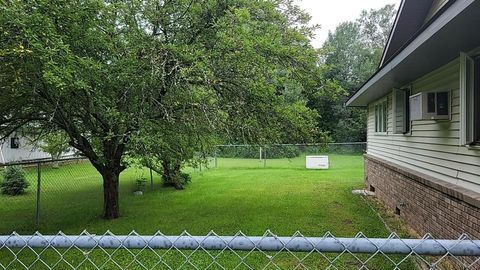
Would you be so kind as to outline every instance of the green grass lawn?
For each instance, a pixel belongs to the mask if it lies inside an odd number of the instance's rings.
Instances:
[[[125,234],[134,230],[141,234],[152,234],[159,230],[166,235],[177,235],[185,230],[194,235],[205,235],[212,230],[221,235],[231,235],[240,231],[251,236],[259,236],[270,230],[277,235],[290,236],[299,231],[306,236],[323,236],[327,231],[339,237],[354,237],[360,230],[369,237],[385,237],[389,234],[378,217],[359,196],[352,195],[351,190],[363,187],[363,158],[359,155],[330,155],[331,170],[305,170],[304,158],[268,160],[265,169],[263,162],[255,159],[219,159],[217,168],[198,170],[191,169],[192,183],[183,191],[162,187],[158,175],[154,175],[155,190],[151,191],[147,183],[147,190],[143,196],[133,196],[137,178],[149,178],[148,170],[130,169],[121,174],[120,218],[112,221],[101,220],[102,200],[101,179],[88,162],[62,166],[58,169],[42,168],[41,232],[47,234],[62,231],[68,234],[78,234],[85,230],[91,233],[102,234],[108,230],[116,234]],[[34,169],[29,169],[28,173],[31,184],[26,195],[15,197],[0,196],[0,234],[8,234],[15,230],[20,233],[32,233],[35,229],[35,205],[36,175]],[[356,269],[359,265],[352,256],[347,254],[338,262],[337,268]],[[281,267],[295,267],[296,260],[288,253],[275,257]],[[253,253],[247,257],[260,268],[266,264],[264,255]],[[390,265],[386,260],[375,259],[370,262],[370,269],[381,269]],[[327,263],[317,256],[311,268],[321,269]],[[234,267],[238,258],[226,256],[225,265]],[[208,256],[199,256],[198,265],[208,266]],[[173,263],[180,260],[172,253],[171,257]],[[128,261],[127,256],[117,259]],[[146,261],[155,261],[150,256]]]

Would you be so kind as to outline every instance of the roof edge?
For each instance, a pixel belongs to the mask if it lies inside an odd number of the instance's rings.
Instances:
[[[384,72],[387,66],[396,59],[397,59],[400,54],[405,51],[405,49],[409,47],[413,42],[419,38],[419,36],[425,32],[425,30],[432,26],[433,23],[437,21],[438,18],[445,14],[445,11],[449,9],[451,6],[460,1],[454,0],[449,0],[440,10],[412,36],[412,38],[407,41],[398,51],[393,54],[391,58],[384,63],[382,63],[381,67],[367,80],[356,92],[352,94],[344,104],[344,106],[349,107],[366,107],[366,105],[358,106],[354,106],[350,105],[359,95],[367,90],[366,85],[368,85],[379,73]],[[476,0],[466,0],[463,2],[471,2],[465,8]],[[393,69],[393,67],[390,68]]]
[[[384,48],[382,55],[381,60],[379,64],[379,68],[382,66],[385,60],[386,54],[391,43],[392,38],[396,28],[401,14],[403,10],[403,8],[405,4],[405,0],[401,0],[400,6],[399,6],[393,26],[390,31],[389,36],[387,43]]]

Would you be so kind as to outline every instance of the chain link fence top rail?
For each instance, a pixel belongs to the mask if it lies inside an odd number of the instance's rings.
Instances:
[[[473,240],[464,234],[455,240],[435,239],[428,235],[421,239],[401,239],[395,233],[386,238],[368,238],[360,232],[353,238],[340,238],[328,233],[321,237],[307,237],[298,232],[290,237],[280,237],[267,230],[263,236],[248,236],[240,232],[232,236],[220,236],[212,231],[205,236],[193,236],[187,232],[174,236],[169,236],[158,232],[153,235],[140,235],[133,231],[127,235],[115,235],[109,231],[102,235],[93,235],[85,231],[79,235],[66,235],[60,232],[55,235],[44,235],[37,233],[30,235],[20,235],[16,233],[0,236],[0,269],[480,269],[480,240]]]

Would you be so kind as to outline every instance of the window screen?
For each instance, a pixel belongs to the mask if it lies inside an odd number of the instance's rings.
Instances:
[[[430,113],[435,113],[436,106],[435,105],[435,96],[436,96],[434,92],[427,94],[427,112]]]
[[[436,94],[436,101],[437,99],[436,105],[436,109],[437,115],[449,115],[449,106],[448,108],[449,100],[449,93],[447,92],[439,92],[437,93]]]
[[[375,132],[387,132],[388,117],[388,113],[387,104],[388,106],[387,100],[375,105]]]

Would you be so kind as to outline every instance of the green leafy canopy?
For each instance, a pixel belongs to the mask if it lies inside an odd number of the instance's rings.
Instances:
[[[118,176],[125,168],[123,160],[127,153],[145,154],[137,144],[155,145],[154,140],[165,146],[180,138],[181,147],[173,147],[174,151],[197,149],[200,142],[210,142],[212,137],[230,141],[262,142],[287,140],[300,142],[308,140],[315,129],[315,112],[305,107],[304,94],[318,85],[317,52],[309,45],[309,38],[314,28],[307,26],[308,16],[287,0],[191,0],[159,1],[147,0],[107,1],[94,0],[57,2],[40,0],[36,1],[3,1],[0,7],[0,89],[2,93],[0,100],[0,136],[6,136],[19,129],[30,130],[40,129],[44,132],[65,132],[69,144],[90,160],[112,190],[105,190],[106,212],[117,207],[115,188]],[[118,216],[116,209],[114,214],[104,214],[108,218]]]

